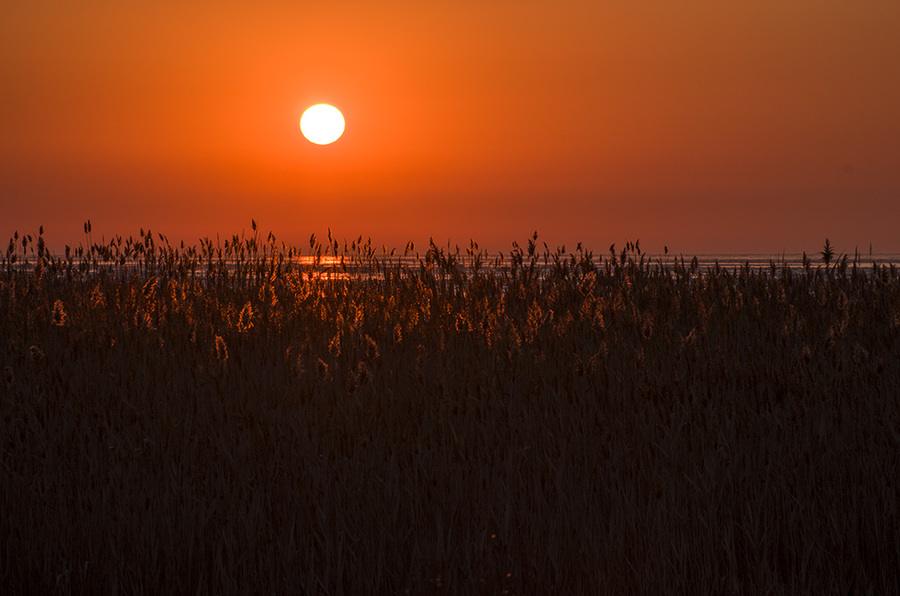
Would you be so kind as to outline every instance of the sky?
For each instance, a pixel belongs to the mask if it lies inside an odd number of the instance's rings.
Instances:
[[[900,252],[900,3],[895,0],[679,0],[641,0],[293,2],[88,1],[4,0],[0,11],[0,236],[43,230],[52,250],[84,242],[83,223],[91,219],[94,238],[135,235],[143,227],[188,242],[249,232],[251,218],[281,241],[299,245],[331,228],[336,238],[371,237],[376,245],[405,246],[406,242],[468,245],[469,238],[492,250],[505,250],[536,232],[552,247],[580,243],[599,252],[639,239],[645,251],[689,254],[815,252],[828,236],[839,251]],[[320,102],[335,104],[346,117],[346,133],[333,145],[317,146],[304,139],[297,125],[304,108]]]

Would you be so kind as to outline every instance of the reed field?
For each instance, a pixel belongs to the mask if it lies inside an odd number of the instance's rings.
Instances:
[[[50,256],[42,235],[13,236],[0,262],[0,594],[875,594],[900,593],[900,276],[892,265],[859,266],[846,258],[813,256],[800,268],[706,268],[680,258],[651,259],[633,244],[603,253],[540,246],[536,235],[505,253],[431,246],[392,253],[365,240],[317,239],[295,248],[259,234],[254,222],[252,234],[176,247],[156,233],[85,243]]]

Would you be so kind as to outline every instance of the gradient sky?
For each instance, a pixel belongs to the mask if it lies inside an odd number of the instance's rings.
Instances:
[[[251,217],[280,239],[299,244],[330,227],[338,238],[372,237],[374,243],[403,246],[407,240],[467,244],[470,237],[486,247],[505,250],[535,230],[552,246],[582,242],[597,251],[638,238],[649,251],[757,253],[817,251],[828,236],[840,251],[900,252],[900,3],[895,0],[756,0],[745,2],[706,0],[436,2],[149,2],[5,0],[0,11],[0,235],[44,229],[52,248],[83,241],[82,222],[92,220],[94,235],[135,234],[142,226],[187,241],[248,231]],[[323,101],[341,108],[348,124],[340,141],[324,148],[305,141],[297,126],[303,109]]]

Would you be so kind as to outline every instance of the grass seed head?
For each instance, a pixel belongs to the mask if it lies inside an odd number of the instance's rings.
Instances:
[[[32,345],[29,349],[29,354],[34,362],[38,362],[42,361],[45,357],[45,353],[40,347],[36,345]]]
[[[91,293],[90,301],[93,307],[99,309],[106,307],[106,300],[105,296],[98,283],[94,288]]]
[[[357,388],[365,385],[372,379],[372,375],[370,370],[366,363],[362,361],[360,361],[357,366],[355,381]]]
[[[222,364],[226,363],[228,359],[228,352],[226,342],[221,336],[217,335],[215,337],[215,348],[217,360]]]
[[[340,356],[341,350],[341,343],[340,332],[338,332],[332,339],[329,343],[328,349],[331,354],[336,358]]]
[[[367,359],[372,360],[379,358],[380,354],[377,343],[369,335],[365,335],[365,343],[366,355]]]
[[[156,277],[152,277],[143,285],[142,292],[143,295],[146,300],[150,300],[154,296],[156,288],[158,281]]]
[[[244,306],[240,313],[238,324],[238,330],[241,332],[248,332],[253,326],[253,310],[249,300]]]
[[[328,377],[328,364],[324,362],[320,357],[316,362],[316,373],[319,379],[325,381]]]
[[[59,327],[65,326],[67,323],[67,315],[63,303],[59,298],[54,302],[51,314],[51,319],[52,325]]]

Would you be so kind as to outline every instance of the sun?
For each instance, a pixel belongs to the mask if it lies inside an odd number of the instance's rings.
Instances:
[[[332,143],[342,136],[345,128],[345,121],[343,116],[337,108],[328,104],[317,104],[306,109],[300,120],[300,128],[304,136],[313,143],[323,145]]]

